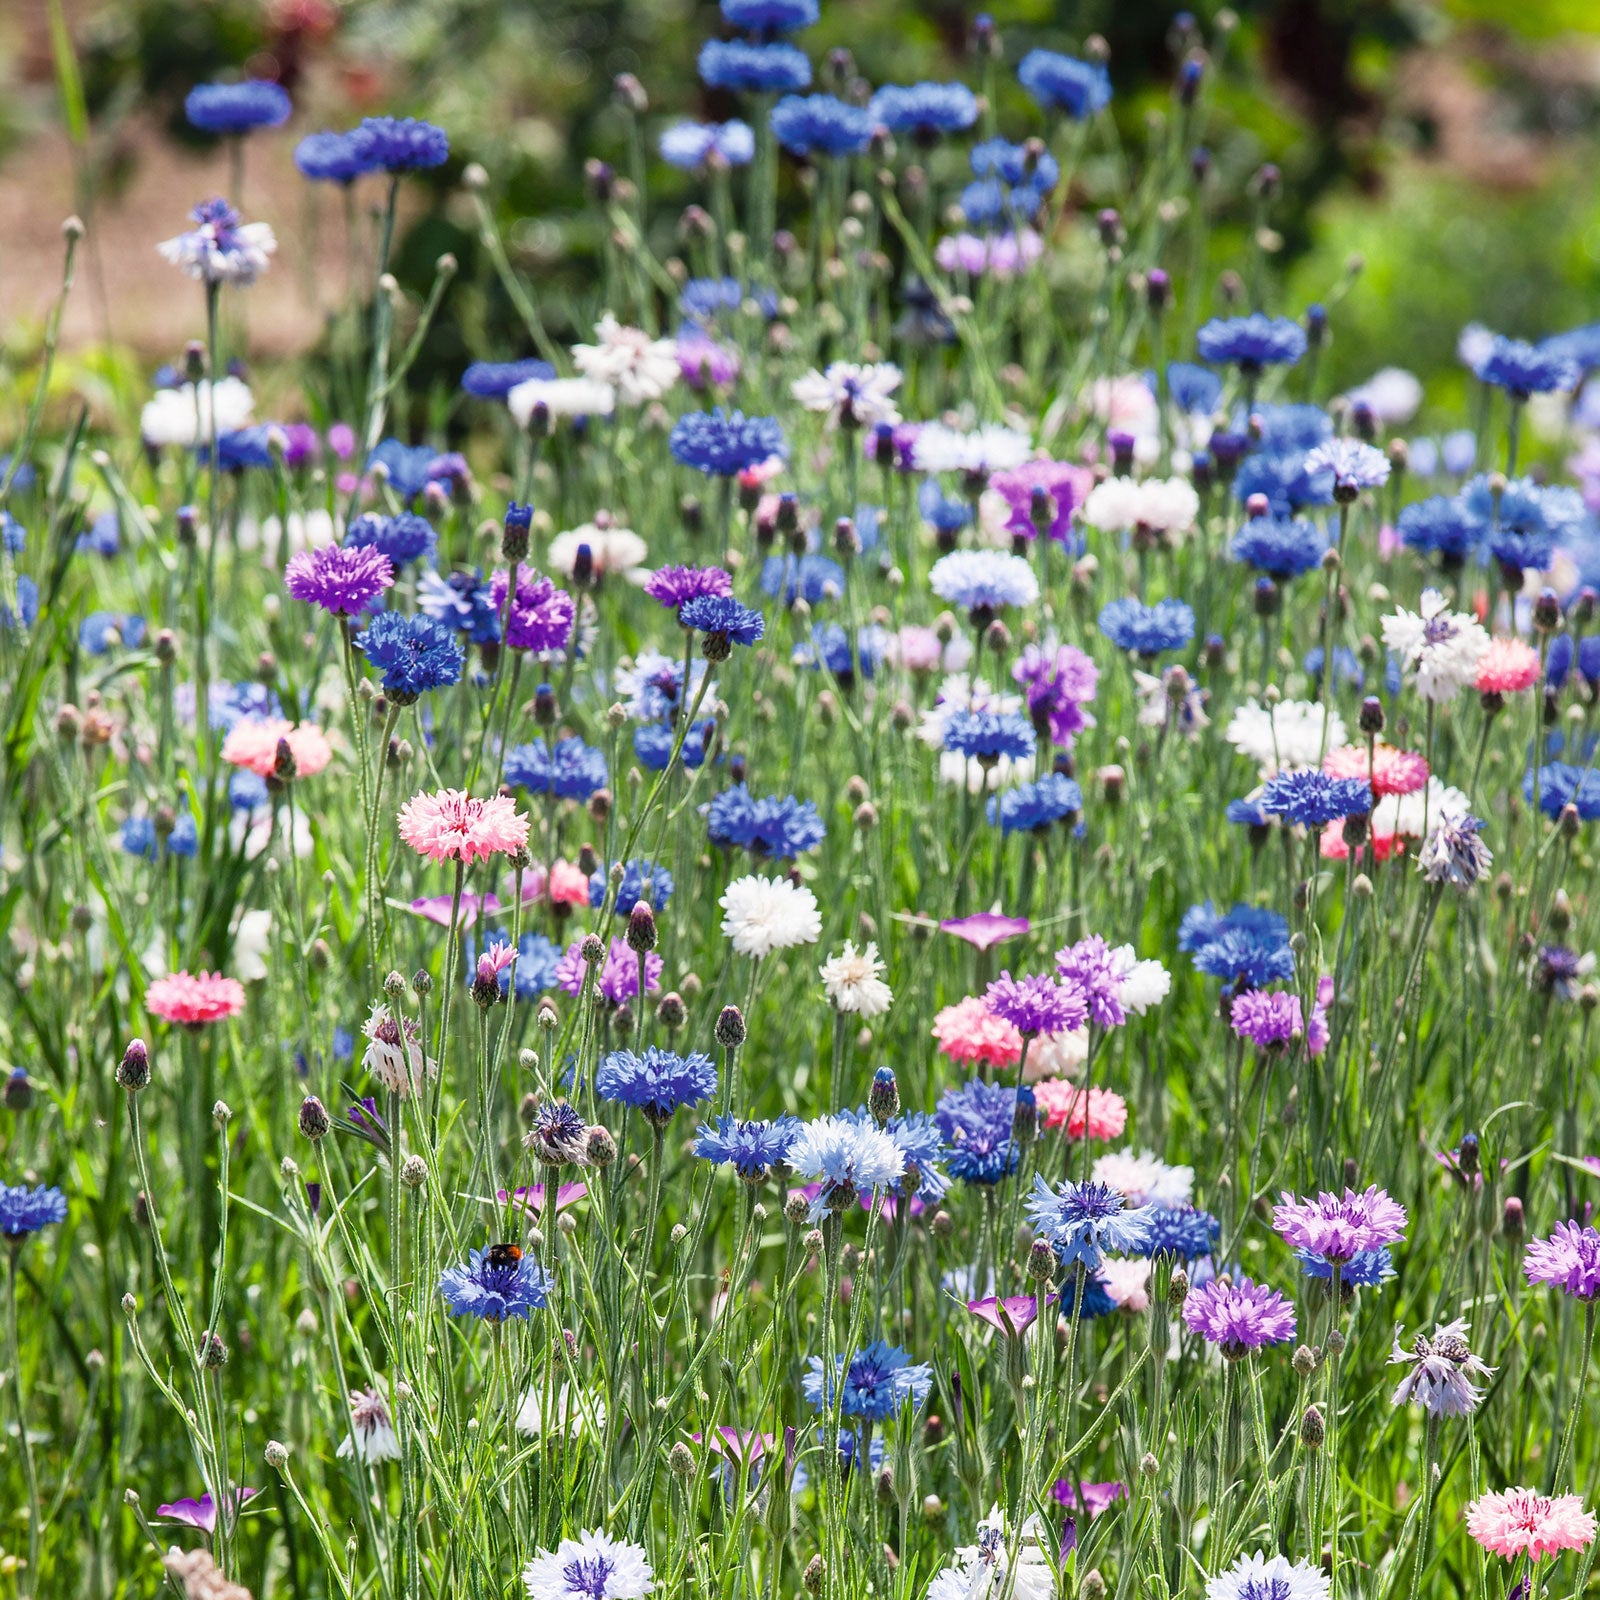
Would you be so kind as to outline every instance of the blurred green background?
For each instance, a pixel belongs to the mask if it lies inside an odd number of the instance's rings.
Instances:
[[[715,4],[681,0],[12,0],[0,22],[0,225],[10,223],[14,243],[0,263],[0,305],[11,299],[7,351],[19,361],[41,314],[60,216],[39,193],[56,155],[71,175],[71,200],[111,240],[94,265],[99,314],[70,327],[74,345],[130,348],[145,365],[174,354],[170,277],[136,243],[178,231],[184,207],[215,180],[217,157],[182,124],[181,97],[194,82],[249,73],[280,78],[296,95],[297,115],[272,158],[256,164],[249,200],[285,234],[320,226],[286,159],[298,134],[382,110],[427,116],[449,129],[455,153],[409,216],[400,276],[423,288],[442,249],[462,257],[461,287],[428,350],[441,374],[482,352],[525,353],[480,264],[455,181],[469,159],[486,165],[516,262],[560,313],[591,284],[599,228],[586,204],[582,163],[592,154],[621,161],[626,135],[610,89],[616,73],[637,73],[650,95],[649,131],[673,114],[728,116],[740,107],[700,89],[693,64],[700,41],[720,28]],[[1272,214],[1285,310],[1334,293],[1353,254],[1366,268],[1340,309],[1329,374],[1342,385],[1398,360],[1426,378],[1434,402],[1455,397],[1455,338],[1470,319],[1530,337],[1600,317],[1600,6],[1584,0],[1261,0],[1237,6],[1235,28],[1215,5],[1194,8],[1216,74],[1203,139],[1214,155],[1221,265],[1251,227],[1244,183],[1264,159],[1280,165],[1285,185]],[[1033,44],[1076,50],[1095,32],[1110,45],[1118,140],[1133,154],[1158,132],[1183,44],[1177,9],[1143,0],[1007,1],[992,7],[1006,50],[996,83],[1002,130],[1020,138],[1040,125],[1010,71]],[[868,83],[979,74],[968,43],[976,8],[941,0],[824,0],[822,24],[801,38],[816,63],[841,46]],[[650,173],[654,242],[665,256],[694,181],[657,165]],[[257,335],[267,353],[309,349],[321,332],[316,317],[266,306]],[[1073,198],[1092,210],[1113,175],[1089,162]],[[171,175],[153,216],[151,173]],[[285,238],[285,281],[298,270]]]

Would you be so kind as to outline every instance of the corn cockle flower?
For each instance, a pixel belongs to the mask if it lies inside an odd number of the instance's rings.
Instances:
[[[401,839],[420,854],[436,862],[455,861],[465,864],[497,854],[509,854],[526,846],[530,824],[528,816],[517,813],[513,798],[497,795],[482,800],[462,791],[445,789],[433,794],[421,793],[405,803],[399,814],[398,828]]]
[[[1524,1554],[1532,1561],[1564,1551],[1585,1549],[1596,1535],[1596,1517],[1584,1510],[1581,1497],[1576,1494],[1549,1496],[1524,1487],[1485,1494],[1467,1506],[1466,1521],[1469,1534],[1483,1549],[1512,1561]]]
[[[1408,1369],[1391,1398],[1394,1405],[1416,1402],[1432,1416],[1468,1415],[1476,1410],[1482,1396],[1471,1380],[1493,1376],[1493,1370],[1471,1351],[1466,1339],[1470,1328],[1465,1320],[1458,1319],[1436,1327],[1432,1338],[1418,1334],[1407,1348],[1401,1343],[1402,1328],[1396,1327],[1391,1364],[1406,1364]]]
[[[1006,1297],[991,1296],[966,1302],[966,1309],[981,1320],[988,1323],[1009,1338],[1019,1337],[1036,1321],[1040,1310],[1040,1298],[1032,1295],[1018,1295]],[[1047,1304],[1057,1297],[1050,1295],[1045,1297]]]
[[[643,1547],[609,1537],[606,1533],[597,1530],[582,1532],[577,1539],[562,1539],[554,1551],[539,1550],[523,1570],[522,1579],[530,1600],[639,1600],[654,1588],[652,1570]]]
[[[209,1535],[215,1532],[217,1517],[217,1506],[209,1490],[197,1498],[184,1497],[169,1503],[158,1504],[155,1515],[192,1527]],[[235,1505],[241,1507],[259,1493],[257,1489],[240,1486],[233,1491]]]
[[[236,979],[215,973],[203,972],[197,975],[181,972],[153,981],[145,991],[145,1008],[152,1014],[190,1029],[196,1029],[239,1013],[244,1009],[246,997],[243,986]]]

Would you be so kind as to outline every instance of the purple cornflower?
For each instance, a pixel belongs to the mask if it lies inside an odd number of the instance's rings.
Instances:
[[[1414,1401],[1432,1416],[1468,1415],[1475,1411],[1483,1395],[1471,1379],[1492,1377],[1494,1370],[1473,1353],[1466,1339],[1470,1328],[1464,1319],[1437,1326],[1432,1339],[1418,1333],[1408,1350],[1401,1345],[1401,1329],[1396,1327],[1390,1364],[1405,1363],[1408,1369],[1391,1398],[1395,1406]]]
[[[1010,1023],[1026,1038],[1072,1031],[1082,1026],[1089,1014],[1089,1004],[1084,992],[1075,981],[1058,983],[1049,975],[1037,974],[1015,979],[1006,971],[987,988],[985,1002],[993,1014]]]
[[[600,1098],[637,1108],[655,1129],[665,1128],[678,1108],[710,1098],[716,1094],[718,1078],[717,1068],[709,1056],[695,1051],[686,1057],[648,1045],[642,1055],[630,1050],[613,1051],[599,1066],[594,1085]]]
[[[1051,1245],[1064,1267],[1080,1263],[1093,1273],[1107,1251],[1122,1255],[1141,1254],[1149,1235],[1152,1206],[1129,1207],[1120,1191],[1100,1182],[1065,1183],[1053,1189],[1042,1175],[1037,1175],[1025,1207],[1037,1234]]]
[[[375,547],[331,545],[291,555],[285,570],[285,586],[291,597],[317,606],[335,616],[353,616],[366,609],[377,596],[394,584],[395,568],[389,557]]]
[[[571,636],[575,614],[575,605],[570,595],[556,587],[552,580],[519,562],[506,630],[506,643],[514,649],[548,652],[565,650]],[[505,615],[510,576],[506,569],[496,569],[491,576],[490,596],[496,615]]]
[[[1232,1003],[1230,1018],[1234,1033],[1266,1053],[1278,1053],[1299,1042],[1305,1036],[1300,1001],[1295,995],[1282,991],[1251,990],[1235,998]]]
[[[1027,705],[1037,733],[1056,745],[1068,746],[1076,734],[1091,724],[1083,706],[1095,698],[1099,669],[1088,655],[1076,646],[1060,645],[1053,650],[1029,644],[1012,668],[1012,679],[1024,686]]]
[[[1056,969],[1059,976],[1078,989],[1086,1001],[1088,1019],[1094,1026],[1104,1029],[1120,1026],[1126,1020],[1126,1012],[1119,998],[1124,975],[1119,971],[1111,949],[1101,936],[1092,935],[1056,952]]]
[[[1274,1227],[1291,1248],[1307,1250],[1333,1263],[1342,1263],[1361,1253],[1378,1250],[1403,1238],[1407,1221],[1405,1209],[1375,1184],[1359,1193],[1347,1188],[1342,1197],[1322,1191],[1313,1199],[1301,1199],[1285,1192],[1274,1213]]]
[[[1555,1285],[1577,1300],[1591,1302],[1600,1297],[1600,1230],[1568,1221],[1557,1224],[1548,1238],[1529,1242],[1524,1255],[1523,1269],[1529,1283]]]
[[[639,957],[621,937],[613,937],[595,985],[597,993],[612,1006],[635,999],[639,993]],[[582,954],[583,940],[570,944],[557,963],[555,970],[555,985],[565,993],[575,996],[581,993],[588,966]],[[660,976],[664,966],[663,957],[650,951],[643,957],[646,992],[659,990]]]
[[[1371,811],[1373,798],[1371,786],[1364,778],[1332,778],[1315,770],[1278,773],[1262,789],[1259,802],[1262,810],[1296,825],[1320,828],[1329,822],[1353,816],[1365,816]]]
[[[1190,1292],[1183,1304],[1183,1317],[1189,1329],[1218,1347],[1226,1359],[1238,1361],[1254,1350],[1292,1340],[1297,1329],[1294,1305],[1273,1289],[1245,1277],[1233,1284],[1217,1278]]]
[[[1093,477],[1084,467],[1050,460],[1031,460],[1016,468],[994,473],[988,487],[1002,498],[1009,509],[1007,532],[1030,541],[1043,532],[1050,538],[1076,552],[1082,549],[1081,538],[1074,524],[1074,512],[1086,499]]]
[[[732,579],[730,573],[719,567],[700,567],[679,565],[659,568],[644,585],[644,593],[670,611],[678,612],[688,601],[701,596],[725,597],[732,595]]]

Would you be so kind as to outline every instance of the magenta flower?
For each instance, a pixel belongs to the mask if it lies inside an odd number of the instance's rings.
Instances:
[[[1361,1193],[1346,1189],[1342,1198],[1324,1191],[1312,1199],[1301,1199],[1285,1192],[1274,1213],[1274,1226],[1291,1248],[1308,1251],[1332,1263],[1343,1263],[1364,1252],[1376,1251],[1403,1238],[1407,1221],[1405,1209],[1375,1185]]]
[[[502,1189],[497,1191],[497,1201],[503,1207],[513,1204],[535,1216],[540,1215],[548,1203],[547,1186],[542,1183],[516,1189],[509,1193]],[[558,1213],[587,1196],[587,1186],[583,1181],[560,1184],[554,1192],[554,1207]]]
[[[1295,1306],[1275,1290],[1244,1277],[1234,1284],[1217,1278],[1190,1292],[1183,1304],[1183,1319],[1191,1330],[1218,1347],[1225,1358],[1237,1361],[1254,1350],[1293,1339],[1296,1329]]]
[[[389,557],[373,546],[328,546],[292,554],[285,569],[285,586],[290,596],[338,616],[353,616],[366,609],[377,596],[394,584],[394,567]]]
[[[1600,1230],[1568,1221],[1557,1224],[1548,1238],[1532,1240],[1525,1250],[1523,1266],[1525,1275],[1531,1284],[1555,1285],[1572,1297],[1587,1302],[1600,1298]]]
[[[957,919],[945,919],[938,924],[941,930],[967,942],[980,951],[985,951],[1007,940],[1027,933],[1032,925],[1026,917],[1007,917],[995,911],[980,913]]]
[[[1015,536],[1033,540],[1038,534],[1040,521],[1045,522],[1047,535],[1060,544],[1074,544],[1073,512],[1084,502],[1094,482],[1092,473],[1086,468],[1049,460],[1031,460],[1016,468],[992,474],[988,487],[1002,497],[1010,510],[1006,529]]]
[[[450,893],[416,898],[410,902],[410,910],[415,914],[442,927],[448,928],[454,899]],[[481,915],[500,910],[500,901],[492,891],[479,895],[463,895],[460,903],[458,927],[463,931],[470,929]]]
[[[1036,1296],[1019,1295],[1002,1298],[993,1296],[966,1302],[966,1309],[1008,1337],[1020,1337],[1033,1323],[1039,1315],[1039,1302]],[[1046,1304],[1053,1302],[1057,1296],[1046,1296]]]
[[[613,937],[596,983],[596,991],[613,1006],[638,997],[640,958],[621,937]],[[587,965],[582,958],[582,940],[572,942],[559,959],[555,971],[556,985],[570,996],[581,993]],[[658,991],[664,965],[663,958],[651,951],[643,958],[647,992]]]
[[[555,586],[552,580],[519,562],[506,630],[506,642],[511,649],[549,652],[565,650],[571,636],[575,617],[575,605],[571,596]],[[505,615],[510,576],[506,569],[497,569],[491,576],[491,601],[497,617]]]
[[[157,1506],[157,1516],[193,1527],[209,1535],[215,1532],[217,1512],[216,1504],[210,1492],[205,1492],[197,1499],[187,1497]],[[236,1505],[241,1507],[260,1491],[249,1487],[240,1487],[234,1491]]]
[[[1083,706],[1095,698],[1099,671],[1092,659],[1074,645],[1059,645],[1052,651],[1030,643],[1012,669],[1012,678],[1024,688],[1029,711],[1038,732],[1047,731],[1053,745],[1069,746],[1074,736],[1092,723]]]
[[[1252,1043],[1259,1049],[1272,1055],[1281,1052],[1303,1039],[1304,1031],[1300,1003],[1297,996],[1283,991],[1251,990],[1234,998],[1231,1009],[1231,1024],[1235,1035]]]

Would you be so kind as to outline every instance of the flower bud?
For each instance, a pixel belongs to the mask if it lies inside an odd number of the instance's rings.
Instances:
[[[324,1105],[316,1096],[307,1096],[303,1101],[298,1114],[298,1123],[301,1134],[312,1142],[317,1142],[329,1132],[331,1121]]]
[[[1303,1444],[1309,1449],[1314,1450],[1319,1448],[1324,1441],[1326,1429],[1322,1412],[1315,1404],[1307,1407],[1302,1416],[1300,1427],[1300,1437]]]
[[[737,1049],[743,1045],[747,1036],[745,1020],[738,1007],[730,1005],[722,1009],[715,1024],[714,1035],[719,1045],[728,1050]]]
[[[147,1046],[141,1038],[133,1038],[128,1044],[115,1072],[116,1082],[123,1088],[131,1093],[137,1092],[147,1086],[150,1080],[150,1064]]]
[[[892,1067],[886,1065],[876,1070],[869,1092],[868,1103],[870,1112],[880,1127],[898,1113],[900,1100],[896,1077]]]

